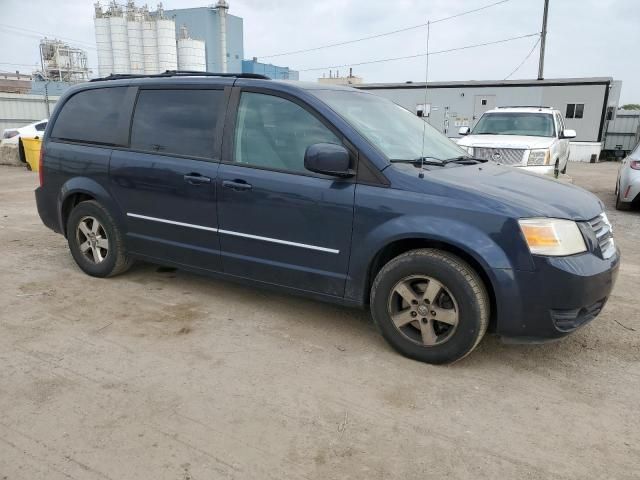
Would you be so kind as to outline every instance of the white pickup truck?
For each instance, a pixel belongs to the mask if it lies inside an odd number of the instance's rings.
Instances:
[[[541,174],[566,173],[569,154],[569,143],[571,138],[575,138],[577,132],[565,128],[563,117],[558,110],[548,107],[501,107],[486,111],[472,130],[468,127],[460,127],[459,134],[463,136],[457,143],[475,157],[506,165],[515,166]]]

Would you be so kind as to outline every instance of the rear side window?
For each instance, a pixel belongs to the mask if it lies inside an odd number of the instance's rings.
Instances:
[[[41,122],[43,123],[36,124],[35,127],[36,131],[44,131],[46,128],[47,122]]]
[[[223,90],[141,90],[136,104],[131,133],[131,149],[167,154],[212,158],[216,126],[223,97]]]
[[[116,87],[86,90],[82,91],[74,95],[66,102],[56,120],[51,135],[55,138],[74,141],[112,145],[120,143],[122,136],[119,127],[121,123],[120,115],[127,114],[130,110],[124,107],[126,87]]]

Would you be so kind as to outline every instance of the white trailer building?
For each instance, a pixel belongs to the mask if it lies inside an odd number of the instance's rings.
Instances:
[[[451,138],[457,138],[459,128],[463,126],[473,127],[482,114],[489,109],[504,106],[550,106],[558,109],[563,113],[567,127],[576,130],[577,136],[572,145],[570,159],[576,161],[594,161],[600,154],[609,122],[615,119],[620,94],[621,82],[608,77],[578,78],[534,80],[428,82],[425,102],[425,82],[362,84],[353,86],[385,97],[426,118],[429,123]]]

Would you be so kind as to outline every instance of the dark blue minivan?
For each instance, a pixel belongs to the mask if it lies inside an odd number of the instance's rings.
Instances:
[[[329,301],[369,308],[379,330],[392,346],[405,356],[431,363],[450,363],[470,353],[488,330],[511,341],[536,342],[562,337],[598,316],[613,288],[620,259],[602,203],[589,192],[557,181],[475,159],[414,114],[379,96],[348,88],[298,82],[274,81],[254,75],[226,75],[171,72],[147,77],[113,76],[71,88],[58,102],[44,136],[36,201],[43,224],[66,236],[72,256],[84,273],[104,278],[122,273],[137,259],[240,280],[255,285],[275,287]]]

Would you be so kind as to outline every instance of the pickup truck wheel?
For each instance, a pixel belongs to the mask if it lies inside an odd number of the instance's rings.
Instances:
[[[376,277],[371,290],[371,311],[375,324],[392,347],[405,356],[428,363],[439,364],[451,363],[463,358],[475,348],[485,334],[489,319],[489,299],[482,281],[476,272],[461,259],[449,253],[433,249],[420,249],[407,252],[393,259],[383,267]]]
[[[87,201],[79,203],[71,212],[67,222],[67,240],[72,255],[78,266],[89,275],[97,277],[108,277],[122,273],[128,269],[132,263],[126,252],[123,236],[109,212],[96,201]]]

